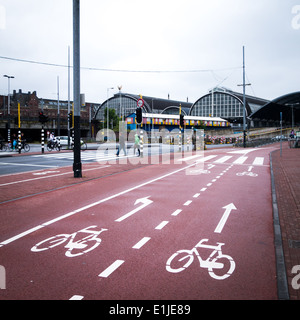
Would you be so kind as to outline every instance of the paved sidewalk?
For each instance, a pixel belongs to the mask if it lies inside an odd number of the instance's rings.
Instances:
[[[294,300],[300,300],[300,277],[300,149],[289,149],[287,142],[284,142],[282,150],[282,156],[280,156],[280,150],[274,151],[271,156],[276,194],[278,213],[281,232],[283,253],[284,258],[287,282],[289,299]],[[293,267],[297,269],[294,274],[292,272]]]

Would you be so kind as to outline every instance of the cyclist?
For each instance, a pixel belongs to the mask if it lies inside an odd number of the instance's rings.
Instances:
[[[54,148],[54,143],[55,145],[56,139],[54,133],[55,132],[51,132],[49,139],[48,145],[50,146],[48,147]]]

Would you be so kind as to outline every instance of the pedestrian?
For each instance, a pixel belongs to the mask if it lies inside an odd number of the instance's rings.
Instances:
[[[138,151],[138,158],[140,155],[140,138],[136,132],[135,136],[134,151],[134,156],[136,153],[136,148]]]
[[[290,138],[292,138],[293,139],[295,134],[294,131],[294,129],[292,129],[290,134]]]
[[[116,155],[119,156],[120,150],[123,150],[126,157],[127,154],[126,153],[125,138],[123,133],[121,132],[120,131],[119,140],[119,145],[118,150]]]

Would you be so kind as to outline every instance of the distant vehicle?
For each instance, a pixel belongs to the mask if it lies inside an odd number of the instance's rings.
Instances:
[[[283,135],[282,136],[278,135],[280,136],[273,137],[272,140],[275,141],[280,141],[282,139],[283,140],[287,140],[288,138],[287,137]]]
[[[59,138],[60,139],[60,143],[61,147],[67,147],[68,145],[68,136],[57,136],[56,138],[57,142]],[[87,149],[87,145],[81,138],[80,142],[81,146],[81,150],[85,150]],[[72,137],[70,137],[70,145],[73,149],[72,141]]]

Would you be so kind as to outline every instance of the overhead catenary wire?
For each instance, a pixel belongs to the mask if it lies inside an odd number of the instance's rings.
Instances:
[[[239,69],[243,68],[240,66],[238,67],[233,67],[214,69],[206,69],[184,70],[133,70],[104,68],[90,67],[81,67],[81,69],[86,70],[95,71],[110,72],[131,73],[201,73],[218,71],[222,71]],[[3,56],[0,56],[0,59],[8,60],[17,62],[26,63],[56,67],[67,68],[69,67],[68,65],[53,63],[37,61],[24,59],[7,57]],[[69,66],[72,68],[73,68],[73,66]]]

